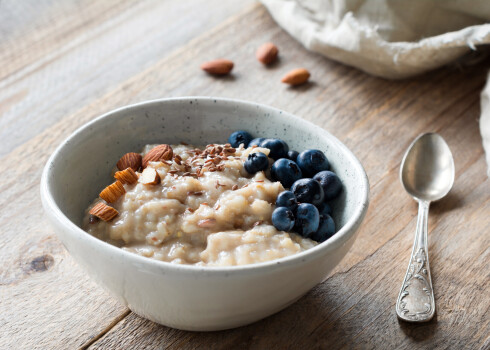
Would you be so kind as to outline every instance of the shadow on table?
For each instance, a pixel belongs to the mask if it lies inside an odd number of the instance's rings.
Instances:
[[[172,340],[178,338],[188,348],[198,348],[205,344],[208,349],[333,349],[341,348],[351,343],[353,335],[357,333],[350,324],[343,321],[342,315],[343,311],[339,311],[345,301],[340,299],[336,302],[328,297],[329,293],[324,290],[323,283],[297,302],[284,310],[262,320],[249,325],[230,330],[210,332],[190,332],[175,330],[162,326],[158,326],[158,332],[166,333],[170,331]]]
[[[424,342],[432,338],[436,332],[438,327],[437,316],[437,308],[436,313],[431,321],[423,323],[411,323],[403,321],[398,319],[398,323],[401,329],[407,337],[411,338],[414,342]]]
[[[438,201],[431,203],[430,210],[430,216],[438,216],[452,210],[462,207],[464,204],[464,199],[462,195],[456,191],[452,190],[442,199]]]

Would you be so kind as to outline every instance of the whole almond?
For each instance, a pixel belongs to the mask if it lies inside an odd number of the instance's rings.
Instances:
[[[232,61],[224,59],[217,59],[212,61],[206,62],[201,65],[201,69],[205,71],[210,74],[217,75],[226,75],[230,73],[234,66],[234,64]]]
[[[139,178],[139,182],[148,185],[153,185],[158,184],[162,181],[157,171],[153,168],[149,167],[144,169],[140,177]]]
[[[131,184],[137,182],[138,178],[137,174],[134,171],[131,167],[129,167],[124,170],[116,172],[114,176],[117,180],[124,184]]]
[[[171,160],[173,156],[173,150],[170,145],[165,144],[161,144],[151,149],[143,158],[142,163],[142,167],[145,168],[147,167],[149,162],[154,162],[167,160]]]
[[[268,42],[270,43],[266,43],[259,47],[256,53],[256,58],[262,63],[266,65],[268,65],[274,62],[277,58],[278,54],[278,50],[277,46],[272,43]]]
[[[123,170],[128,168],[129,167],[133,169],[134,171],[138,171],[142,164],[142,156],[137,153],[131,152],[124,155],[123,155],[116,165],[119,170]]]
[[[281,82],[294,86],[302,84],[308,81],[310,74],[307,70],[303,68],[298,68],[300,69],[295,69],[286,74],[282,79]]]
[[[116,200],[126,192],[124,188],[124,187],[120,181],[117,181],[112,184],[108,186],[102,191],[100,192],[99,196],[104,200],[109,203],[115,202]]]
[[[98,202],[89,212],[90,214],[95,216],[107,222],[111,220],[118,215],[118,211],[102,202]]]

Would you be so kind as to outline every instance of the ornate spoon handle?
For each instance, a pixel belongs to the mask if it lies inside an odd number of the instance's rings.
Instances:
[[[422,322],[429,321],[433,316],[435,312],[435,304],[430,272],[428,254],[428,215],[430,202],[419,200],[419,207],[416,233],[410,260],[409,264],[396,304],[396,312],[398,317],[403,320],[411,322]]]

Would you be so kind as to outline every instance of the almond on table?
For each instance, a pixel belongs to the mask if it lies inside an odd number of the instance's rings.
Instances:
[[[89,214],[96,216],[98,218],[107,222],[111,220],[119,214],[117,210],[109,206],[102,202],[98,202],[89,212]]]
[[[278,50],[277,46],[272,43],[268,42],[270,43],[266,43],[259,47],[256,53],[256,57],[259,61],[265,65],[268,65],[276,61],[276,60],[278,56]]]
[[[123,184],[132,184],[138,181],[138,177],[134,170],[130,167],[126,168],[126,169],[119,171],[114,174],[114,177]]]
[[[305,83],[309,80],[310,75],[309,71],[303,68],[299,68],[293,70],[288,73],[282,78],[281,82],[294,86],[300,85]]]
[[[201,69],[205,71],[210,74],[217,75],[225,75],[229,74],[232,70],[235,64],[231,61],[226,59],[217,59],[212,61],[206,62],[201,65]]]
[[[102,191],[100,192],[99,196],[104,200],[109,203],[115,202],[116,200],[126,192],[123,185],[120,181],[117,181],[112,184],[108,186]]]

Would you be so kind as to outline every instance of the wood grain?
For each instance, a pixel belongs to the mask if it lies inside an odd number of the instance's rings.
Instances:
[[[0,21],[5,18],[27,22],[23,29],[0,38],[0,104],[4,110],[0,119],[0,157],[78,109],[110,91],[129,78],[150,66],[200,33],[217,25],[229,16],[251,5],[251,0],[237,3],[217,0],[169,1],[90,1],[57,1],[51,0],[24,2],[0,2]],[[29,127],[15,128],[20,120],[29,120]],[[212,15],[202,15],[208,13],[213,8]],[[25,16],[33,21],[25,21]]]
[[[261,5],[239,4],[203,17],[205,4],[197,1],[187,5],[167,2],[131,5],[123,3],[110,9],[99,2],[88,2],[84,18],[75,29],[50,28],[47,32],[68,31],[59,38],[73,35],[79,39],[52,40],[52,35],[46,33],[44,50],[56,52],[56,59],[47,62],[36,56],[14,55],[8,72],[1,72],[0,129],[2,140],[1,164],[15,164],[1,170],[0,194],[2,237],[0,244],[0,291],[2,298],[0,305],[0,348],[55,348],[89,347],[94,348],[332,348],[485,348],[489,343],[489,301],[485,292],[490,286],[489,266],[490,192],[478,129],[479,99],[489,61],[463,71],[445,68],[417,78],[395,82],[378,79],[308,52],[278,27]],[[39,176],[46,159],[56,146],[77,127],[106,111],[125,104],[155,98],[186,95],[200,95],[230,97],[256,101],[290,111],[330,131],[351,148],[365,166],[371,185],[371,205],[358,239],[349,253],[328,279],[291,307],[258,323],[230,331],[207,333],[184,332],[157,325],[130,313],[94,284],[73,262],[44,220],[38,197]],[[437,130],[446,139],[454,154],[457,172],[455,186],[449,196],[432,207],[429,225],[429,247],[437,309],[436,319],[426,325],[409,325],[396,321],[394,304],[408,261],[416,220],[416,204],[402,189],[398,179],[399,164],[405,149],[418,133]],[[216,79],[198,70],[201,62],[223,56],[236,62],[232,76]],[[273,41],[280,49],[280,61],[268,69],[255,61],[255,49],[266,41]],[[279,82],[286,71],[305,66],[312,74],[311,83],[297,88],[288,88]],[[31,87],[60,67],[64,79],[51,81],[33,96]],[[30,41],[36,31],[33,27],[10,35]],[[128,56],[117,52],[132,40],[142,40]],[[55,5],[46,2],[46,17],[56,17]],[[180,26],[201,17],[200,21],[187,31]],[[168,19],[163,26],[158,18],[168,11]],[[72,81],[83,81],[79,93]],[[61,49],[74,40],[74,48],[67,50]],[[184,5],[189,11],[179,21]],[[157,40],[172,33],[166,42]],[[148,44],[160,43],[150,50]],[[0,64],[8,57],[0,55]]]
[[[0,114],[0,154],[8,166],[2,167],[0,171],[6,180],[0,183],[0,201],[3,207],[0,218],[2,237],[0,244],[0,349],[75,348],[91,342],[109,329],[127,310],[93,282],[74,262],[55,237],[44,217],[39,196],[39,181],[43,165],[56,145],[73,130],[100,112],[87,113],[84,107],[99,99],[105,90],[144,68],[145,64],[160,60],[166,51],[177,47],[202,30],[213,27],[235,12],[239,12],[250,3],[220,6],[212,17],[201,17],[202,12],[210,5],[218,5],[218,1],[195,1],[191,4],[164,2],[142,3],[132,6],[111,2],[89,2],[85,3],[44,1],[29,4],[34,9],[28,9],[16,2],[0,2],[0,17],[20,16],[24,11],[44,14],[32,22],[27,23],[24,29],[2,37],[0,56]],[[65,120],[72,120],[59,128],[55,124],[74,111],[80,112]],[[188,22],[187,30],[178,37],[169,35]],[[117,39],[121,35],[128,35],[127,40]],[[159,45],[150,45],[155,40]],[[168,25],[162,26],[160,20]]]

